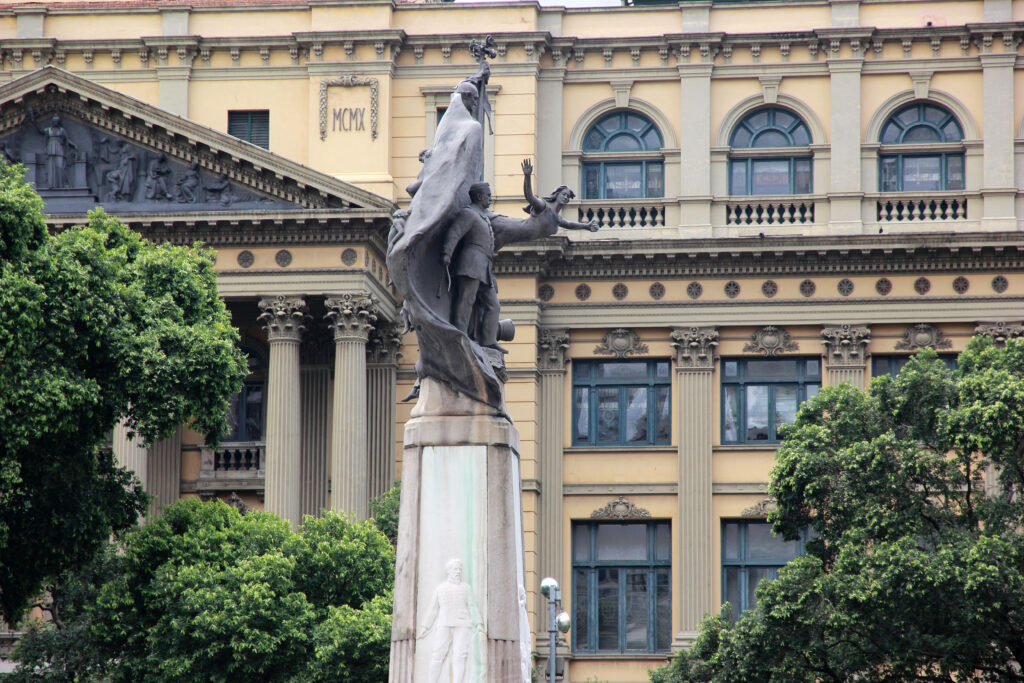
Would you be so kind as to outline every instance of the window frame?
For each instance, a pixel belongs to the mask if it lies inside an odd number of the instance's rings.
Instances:
[[[270,136],[270,109],[244,109],[242,110],[228,110],[228,123],[227,128],[229,135],[236,138],[250,143],[262,148],[269,150]],[[261,144],[261,141],[254,140],[254,123],[262,123],[265,122],[265,127],[266,144]],[[239,123],[244,123],[247,133],[243,136],[231,131],[233,127],[239,125]],[[254,115],[265,115],[265,121],[254,121]],[[244,116],[244,122],[233,121],[233,117],[239,116]]]
[[[265,355],[250,347],[244,345],[241,349],[248,359],[249,374],[245,379],[239,392],[232,396],[233,405],[229,405],[229,411],[234,410],[237,434],[233,439],[229,430],[221,438],[222,443],[238,443],[265,442],[266,436],[267,401],[266,386],[267,365]],[[246,419],[248,415],[246,398],[250,392],[259,390],[262,394],[260,405],[259,425],[261,433],[259,438],[250,438]]]
[[[877,165],[878,189],[879,193],[900,193],[961,192],[966,189],[967,175],[963,125],[958,118],[948,107],[929,100],[917,100],[900,107],[886,117],[879,130],[878,137],[879,148]],[[938,157],[940,172],[939,188],[935,189],[906,190],[905,163],[906,159]],[[959,160],[962,175],[959,187],[949,187],[949,161],[954,158]],[[934,131],[938,139],[922,141],[906,140],[906,136],[913,130],[923,127]],[[884,167],[890,160],[896,160],[896,187],[887,189]],[[942,113],[944,117],[937,122],[927,119],[926,109],[932,109]],[[900,119],[905,113],[915,109],[918,113],[917,119],[908,124]],[[899,132],[895,140],[883,142],[892,126]],[[955,124],[956,136],[950,136],[944,130],[951,123]]]
[[[577,599],[580,594],[579,573],[584,574],[586,582],[586,628],[573,628],[571,643],[572,652],[582,654],[630,654],[667,652],[671,650],[672,631],[672,531],[670,519],[613,521],[597,520],[573,520],[571,529],[572,613],[578,618],[582,606]],[[642,560],[599,560],[597,550],[597,531],[600,526],[622,526],[641,525],[646,527],[646,558]],[[627,593],[626,579],[627,570],[646,570],[647,613],[646,642],[643,648],[628,648],[626,597]],[[618,576],[617,615],[617,649],[599,648],[599,593],[598,578],[601,569],[621,569]],[[658,605],[658,573],[666,579],[664,601],[666,613],[661,620]],[[659,525],[666,528],[667,552],[666,557],[658,558],[657,538]],[[579,559],[576,555],[578,533],[587,533],[587,558]],[[658,624],[662,619],[665,623],[665,633],[658,633]],[[578,639],[581,632],[585,633],[587,642],[581,646]],[[659,634],[663,644],[659,646]]]
[[[813,154],[810,149],[813,139],[810,129],[803,117],[796,112],[781,106],[757,107],[746,114],[733,126],[729,136],[728,191],[730,197],[809,195],[814,192],[813,165]],[[784,161],[788,163],[788,190],[780,193],[755,193],[754,188],[754,163],[765,160]],[[789,142],[785,145],[758,145],[756,139],[769,131],[784,137]],[[801,161],[807,161],[807,187],[798,189],[797,174],[797,163]],[[735,167],[744,166],[744,188],[737,188],[734,181]],[[780,113],[790,117],[794,120],[787,126],[775,123],[776,116]],[[765,124],[755,128],[750,122],[753,117],[766,114]],[[807,139],[807,144],[799,144],[794,139],[795,130],[802,130]],[[739,145],[735,142],[741,129],[749,135],[748,142]]]
[[[775,444],[779,443],[776,403],[776,387],[781,386],[797,386],[797,410],[808,397],[806,390],[808,386],[813,386],[820,391],[823,377],[823,365],[820,357],[797,356],[789,358],[755,358],[729,357],[721,359],[720,403],[721,431],[721,443],[725,445]],[[747,386],[768,386],[768,433],[771,438],[765,440],[741,438],[731,440],[727,438],[726,408],[728,393],[726,389],[732,386],[738,387],[737,417],[737,434],[745,434],[747,419]],[[747,369],[749,361],[791,361],[795,360],[800,370],[795,379],[751,379],[747,377]],[[737,373],[735,377],[726,376],[726,363],[737,362]],[[817,375],[807,374],[807,361],[817,361]]]
[[[722,518],[720,526],[721,566],[721,606],[730,601],[727,598],[729,587],[727,575],[730,568],[738,569],[737,584],[738,604],[733,605],[734,610],[731,616],[734,621],[744,612],[755,607],[747,604],[747,597],[751,594],[749,569],[753,568],[774,570],[768,580],[774,580],[779,570],[794,559],[806,554],[805,546],[810,536],[810,529],[801,530],[797,555],[779,564],[780,557],[750,560],[747,529],[753,524],[771,526],[765,519],[750,519]],[[729,559],[726,529],[727,524],[739,524],[737,538],[739,545],[736,554],[738,559]],[[788,543],[780,537],[772,535],[783,543]]]
[[[581,146],[580,176],[581,200],[617,200],[662,199],[665,195],[664,135],[653,120],[641,112],[629,109],[616,109],[599,117],[591,123],[583,134]],[[641,177],[640,192],[637,196],[609,197],[607,190],[607,169],[612,166],[639,166]],[[627,135],[635,140],[638,148],[634,150],[607,150],[609,141]],[[587,176],[590,169],[596,169],[598,174],[597,196],[590,195]],[[661,182],[655,193],[651,193],[650,180],[652,167],[660,170]],[[647,122],[640,130],[629,129],[628,116],[633,116]],[[593,131],[599,131],[603,137],[599,146],[588,145],[587,141]],[[603,127],[604,123],[615,117],[620,117],[619,127],[611,131]],[[645,139],[652,132],[656,135],[658,148],[651,147]]]
[[[606,447],[625,447],[671,445],[672,439],[672,381],[671,362],[667,359],[590,359],[574,361],[572,376],[572,399],[571,425],[573,446]],[[627,388],[647,388],[647,438],[642,441],[628,441],[623,437],[627,422],[626,415],[629,405],[624,395]],[[601,441],[599,437],[598,411],[600,403],[599,389],[619,388],[618,409],[619,438],[614,441]],[[646,364],[646,378],[642,380],[635,378],[598,378],[596,368],[608,363]],[[668,396],[668,435],[663,439],[658,438],[658,389],[666,389]],[[588,436],[586,440],[578,439],[578,422],[580,414],[580,402],[577,398],[577,389],[587,388]],[[667,366],[667,376],[658,378],[657,371],[659,363]]]
[[[915,354],[872,354],[870,362],[871,375],[871,379],[878,377],[887,376],[896,377],[909,360],[913,358]],[[956,370],[958,366],[958,354],[954,353],[938,353],[938,360],[944,362],[948,369],[952,371]],[[888,366],[885,372],[876,373],[876,366],[881,364],[881,362],[885,362]]]

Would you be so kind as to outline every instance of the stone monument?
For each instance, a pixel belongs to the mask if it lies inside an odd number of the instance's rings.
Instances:
[[[544,199],[532,194],[530,161],[523,162],[527,219],[515,219],[490,212],[491,190],[482,181],[485,122],[490,112],[486,89],[490,74],[487,58],[494,56],[491,38],[469,44],[479,66],[477,73],[456,85],[448,108],[437,127],[434,146],[419,155],[424,167],[407,190],[412,198],[408,209],[394,213],[386,264],[403,301],[403,318],[418,340],[417,383],[410,397],[419,398],[405,427],[402,482],[390,669],[390,683],[530,683],[530,645],[525,600],[518,433],[507,415],[504,403],[505,350],[499,342],[513,339],[512,321],[500,320],[497,285],[492,266],[494,252],[505,244],[554,235],[558,227],[595,230],[597,225],[568,222],[558,214],[574,194],[562,185]]]

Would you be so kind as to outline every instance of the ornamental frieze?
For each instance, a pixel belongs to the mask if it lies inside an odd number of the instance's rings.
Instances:
[[[595,519],[628,520],[637,519],[648,519],[652,516],[648,510],[638,507],[623,496],[620,496],[603,507],[592,512],[590,518]]]
[[[613,355],[617,358],[625,358],[631,355],[640,355],[648,353],[649,349],[647,345],[643,343],[637,333],[623,328],[617,328],[602,336],[601,344],[595,347],[594,353],[602,355]]]
[[[751,336],[751,340],[743,348],[744,352],[762,353],[765,357],[773,357],[781,353],[789,351],[795,351],[799,349],[798,343],[792,340],[788,331],[770,324],[754,332]]]

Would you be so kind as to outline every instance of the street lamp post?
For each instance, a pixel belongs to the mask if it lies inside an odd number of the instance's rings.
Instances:
[[[548,577],[542,580],[540,588],[542,593],[548,600],[549,663],[548,683],[555,683],[556,677],[556,654],[558,634],[568,632],[571,626],[571,619],[565,611],[561,611],[561,591],[558,583],[554,578]]]

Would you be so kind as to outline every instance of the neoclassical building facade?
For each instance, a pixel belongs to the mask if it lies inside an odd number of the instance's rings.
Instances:
[[[467,41],[491,34],[497,46],[489,88],[494,116],[484,167],[500,212],[515,217],[523,210],[521,160],[533,158],[539,194],[564,183],[577,193],[565,216],[602,226],[504,249],[495,260],[503,311],[518,327],[508,358],[507,403],[521,436],[526,569],[539,662],[548,656],[538,584],[544,575],[559,579],[574,625],[558,655],[567,681],[637,682],[694,638],[700,619],[727,601],[742,609],[754,606],[754,587],[802,549],[768,533],[766,487],[781,426],[822,386],[896,372],[917,348],[934,347],[948,364],[976,332],[1003,339],[1024,334],[1024,72],[1017,68],[1024,31],[1024,2],[1017,0],[703,0],[635,7],[565,9],[524,2],[456,4],[271,0],[243,5],[217,0],[176,3],[0,3],[0,154],[23,165],[45,199],[54,230],[77,223],[97,204],[155,241],[205,242],[216,250],[220,290],[238,327],[252,370],[232,407],[232,431],[214,451],[185,426],[167,441],[143,449],[116,430],[112,447],[156,497],[151,514],[180,496],[218,497],[272,510],[295,522],[329,507],[367,516],[367,501],[401,477],[402,435],[417,356],[415,336],[402,334],[399,301],[383,261],[390,215],[403,206],[455,83],[475,70]]]

